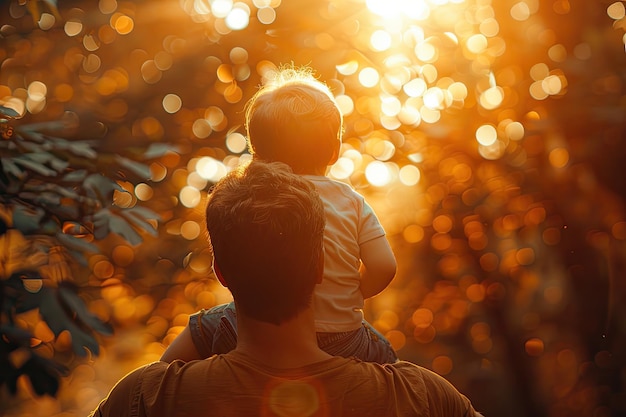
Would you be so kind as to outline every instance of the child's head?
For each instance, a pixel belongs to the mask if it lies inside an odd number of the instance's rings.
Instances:
[[[342,132],[342,116],[333,95],[325,84],[314,78],[310,69],[289,67],[279,69],[273,79],[262,87],[249,101],[246,106],[246,126],[250,150],[257,160],[278,161],[288,164],[297,174],[323,174],[327,166],[333,164],[338,157]]]
[[[275,324],[279,324],[292,318],[309,306],[314,287],[320,282],[323,274],[323,237],[325,218],[323,205],[313,183],[299,175],[294,174],[288,166],[280,162],[267,163],[253,160],[249,165],[231,172],[217,183],[209,196],[206,211],[206,224],[213,251],[215,271],[232,292],[238,311],[254,319]]]

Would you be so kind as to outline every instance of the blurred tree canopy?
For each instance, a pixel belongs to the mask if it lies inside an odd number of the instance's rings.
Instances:
[[[202,234],[202,202],[210,185],[228,170],[247,160],[241,108],[270,70],[282,63],[309,65],[332,88],[346,117],[341,159],[328,173],[363,193],[379,215],[399,260],[398,276],[387,290],[368,302],[366,315],[393,343],[400,355],[449,377],[488,416],[608,416],[626,412],[625,362],[626,185],[621,162],[626,153],[626,71],[624,2],[446,0],[384,1],[368,0],[280,1],[172,0],[10,1],[0,5],[0,186],[2,190],[1,383],[13,394],[0,409],[9,415],[86,414],[127,369],[157,358],[185,324],[190,313],[226,300],[229,295],[210,275],[211,258]],[[35,394],[56,394],[55,399],[32,399],[24,376],[28,376]],[[102,358],[85,361],[86,350]],[[45,414],[36,404],[54,404]]]

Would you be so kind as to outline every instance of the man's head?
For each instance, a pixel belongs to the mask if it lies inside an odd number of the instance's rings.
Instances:
[[[245,114],[246,126],[250,151],[258,159],[269,161],[279,161],[287,164],[298,174],[314,174],[335,162],[338,156],[343,126],[341,113],[331,92],[327,86],[313,77],[310,69],[304,68],[285,67],[279,70],[270,82],[266,83],[247,103]]]
[[[325,223],[323,205],[312,183],[293,173],[286,164],[254,161],[248,165],[230,173],[215,185],[209,197],[206,212],[207,228],[214,255],[214,267],[232,293],[239,311],[250,318],[275,324],[279,324],[292,318],[309,306],[314,286],[320,282],[323,271],[323,234]]]

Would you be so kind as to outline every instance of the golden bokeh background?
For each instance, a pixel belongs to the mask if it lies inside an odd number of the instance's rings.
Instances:
[[[231,299],[210,273],[211,258],[204,238],[202,207],[207,190],[219,177],[248,159],[243,126],[243,104],[279,64],[310,65],[332,89],[346,119],[341,156],[328,175],[349,183],[365,196],[379,216],[398,259],[398,274],[388,289],[366,303],[366,317],[388,337],[401,356],[448,377],[487,416],[605,417],[626,413],[626,182],[623,165],[626,154],[626,14],[624,1],[550,0],[211,0],[65,1],[51,2],[12,0],[0,4],[0,105],[14,109],[28,122],[70,118],[78,122],[80,134],[103,141],[106,149],[132,148],[146,142],[173,144],[178,148],[150,165],[151,178],[138,184],[120,180],[114,203],[120,207],[147,206],[162,216],[158,235],[134,247],[114,236],[104,241],[102,254],[91,256],[87,275],[74,277],[90,310],[115,326],[115,336],[99,338],[102,348],[99,357],[76,358],[70,349],[71,334],[56,337],[33,311],[19,318],[41,343],[40,354],[56,358],[73,368],[56,398],[33,396],[25,379],[16,398],[2,392],[0,412],[8,416],[83,416],[93,409],[120,377],[137,366],[157,359],[194,312]]]

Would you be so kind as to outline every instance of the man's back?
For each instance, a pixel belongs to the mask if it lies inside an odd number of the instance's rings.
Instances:
[[[101,405],[104,415],[165,417],[192,416],[249,416],[357,416],[361,417],[404,416],[437,417],[474,416],[474,411],[469,401],[444,379],[430,371],[407,362],[384,366],[351,359],[336,357],[301,368],[284,370],[270,368],[235,351],[228,354],[218,355],[203,361],[184,362],[176,361],[169,366],[161,361],[135,371],[115,388],[107,402]]]

